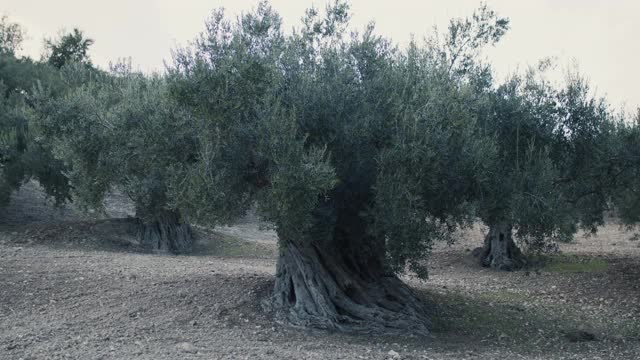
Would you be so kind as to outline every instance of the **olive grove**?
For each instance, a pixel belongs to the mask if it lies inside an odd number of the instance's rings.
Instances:
[[[545,79],[547,63],[499,81],[481,55],[484,48],[498,44],[509,29],[509,21],[483,5],[469,18],[452,20],[447,30],[401,48],[377,33],[373,24],[359,31],[350,28],[349,3],[335,1],[324,10],[308,9],[299,26],[284,32],[281,18],[267,2],[231,21],[222,10],[213,11],[204,31],[191,45],[175,50],[164,74],[141,74],[122,62],[105,71],[93,66],[87,54],[92,42],[78,30],[45,43],[49,53],[39,62],[14,57],[18,43],[0,43],[0,161],[2,173],[1,201],[27,179],[36,178],[60,203],[72,199],[81,208],[104,210],[104,200],[112,190],[122,191],[133,201],[140,244],[154,250],[188,253],[196,242],[192,225],[213,226],[232,224],[255,206],[260,217],[273,225],[279,238],[275,285],[261,305],[279,319],[295,326],[359,333],[429,333],[431,307],[400,278],[408,272],[426,280],[429,255],[436,241],[455,242],[459,229],[482,221],[489,229],[482,247],[475,252],[481,265],[511,271],[527,265],[526,251],[548,251],[558,242],[570,241],[580,228],[595,231],[613,211],[628,225],[640,221],[640,201],[637,177],[640,171],[640,112],[634,122],[615,113],[605,99],[594,96],[587,81],[572,71],[560,86]],[[2,19],[0,38],[20,42],[22,34]]]

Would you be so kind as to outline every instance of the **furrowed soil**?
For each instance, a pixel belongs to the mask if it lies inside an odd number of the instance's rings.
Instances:
[[[295,329],[274,322],[259,306],[273,286],[277,247],[275,234],[249,216],[236,226],[211,230],[198,228],[198,246],[192,255],[178,256],[148,253],[139,248],[127,221],[110,219],[128,216],[132,209],[123,195],[111,196],[105,215],[82,215],[71,206],[56,210],[48,206],[35,184],[28,184],[0,214],[0,359],[640,359],[640,241],[634,233],[609,224],[594,237],[577,237],[575,244],[561,245],[561,253],[547,256],[527,270],[505,273],[479,268],[469,253],[482,242],[484,229],[480,226],[460,233],[456,245],[438,244],[429,260],[430,278],[425,282],[408,275],[403,278],[434,306],[432,336],[425,338],[407,333],[405,337],[359,336]]]

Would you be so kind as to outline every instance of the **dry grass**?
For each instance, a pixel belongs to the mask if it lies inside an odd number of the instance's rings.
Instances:
[[[555,272],[580,273],[587,273],[602,272],[606,271],[609,265],[606,260],[585,258],[580,257],[573,255],[575,256],[558,256],[550,258],[548,263],[543,268],[544,271]]]

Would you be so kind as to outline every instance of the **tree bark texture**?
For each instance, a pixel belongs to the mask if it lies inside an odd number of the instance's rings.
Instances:
[[[170,252],[176,254],[186,253],[191,250],[195,241],[194,235],[191,226],[183,221],[178,211],[165,211],[151,221],[145,221],[139,220],[137,236],[142,246],[149,249],[162,252]]]
[[[510,271],[516,270],[526,265],[526,259],[515,243],[512,236],[512,225],[504,223],[497,223],[489,225],[489,232],[485,238],[484,245],[480,254],[480,261],[482,266],[494,268],[499,270]]]
[[[276,312],[276,316],[296,327],[307,327],[361,334],[413,334],[424,335],[428,334],[429,322],[427,307],[412,290],[394,275],[364,276],[353,269],[349,264],[350,260],[348,254],[327,254],[313,247],[304,248],[288,242],[283,248],[277,264],[276,281],[273,295],[265,305],[270,310]]]
[[[318,224],[311,231],[313,241],[285,241],[280,244],[280,254],[277,265],[275,286],[272,296],[263,303],[266,309],[275,313],[276,319],[297,327],[314,328],[358,334],[411,334],[424,335],[429,333],[429,317],[430,309],[417,294],[392,273],[385,271],[384,262],[384,242],[371,236],[365,219],[361,215],[363,199],[353,195],[343,197],[343,201],[319,208],[315,215]]]

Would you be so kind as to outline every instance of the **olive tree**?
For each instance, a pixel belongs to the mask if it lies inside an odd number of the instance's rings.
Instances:
[[[558,243],[571,241],[579,227],[593,232],[605,222],[603,217],[610,204],[610,194],[615,186],[615,179],[602,174],[613,165],[612,150],[616,147],[614,137],[615,121],[613,113],[605,99],[594,96],[585,80],[573,72],[569,73],[564,85],[558,86],[547,81],[539,70],[529,70],[524,76],[514,75],[503,84],[487,92],[488,104],[480,113],[478,124],[496,137],[498,156],[478,200],[478,217],[490,228],[483,247],[477,254],[483,265],[503,270],[513,270],[526,265],[526,260],[513,238],[531,252],[541,252],[556,249]]]
[[[96,72],[79,64],[67,68],[65,73],[70,89],[64,96],[53,98],[44,93],[38,99],[39,124],[45,136],[53,143],[57,156],[68,164],[74,198],[83,208],[103,209],[104,199],[112,189],[116,188],[127,194],[135,204],[136,217],[139,224],[138,237],[143,245],[153,249],[178,253],[186,252],[191,248],[194,240],[192,229],[178,209],[170,206],[167,197],[167,180],[172,166],[191,162],[195,152],[194,133],[196,129],[189,126],[192,122],[189,115],[167,96],[167,87],[164,80],[157,76],[146,77],[130,71],[127,66],[120,66],[117,72],[106,73]]]
[[[53,66],[59,69],[67,64],[76,63],[83,63],[90,66],[91,62],[88,54],[90,47],[95,43],[93,39],[84,37],[84,32],[75,27],[71,32],[59,35],[58,38],[50,39],[45,39],[45,51],[43,55],[44,61]]]
[[[9,202],[11,193],[30,180],[35,179],[43,186],[47,195],[54,198],[58,205],[70,199],[69,193],[70,189],[63,164],[53,157],[49,144],[42,140],[34,126],[33,109],[31,98],[37,86],[48,89],[52,93],[57,93],[61,87],[56,70],[43,63],[35,62],[28,58],[19,58],[15,56],[15,50],[19,49],[24,32],[19,24],[11,23],[4,16],[0,22],[0,204],[4,205]]]
[[[550,120],[543,114],[536,113],[537,109],[527,97],[532,94],[532,73],[525,77],[514,76],[502,85],[496,85],[490,66],[481,61],[482,50],[488,46],[497,44],[509,29],[509,20],[500,16],[483,4],[471,17],[452,19],[445,33],[441,34],[436,31],[428,38],[427,49],[434,66],[449,74],[459,85],[471,89],[472,93],[465,107],[474,114],[479,132],[485,136],[493,138],[496,155],[484,164],[487,170],[485,180],[474,195],[476,200],[476,216],[490,227],[483,247],[473,252],[480,257],[483,265],[510,270],[524,264],[524,258],[512,239],[512,230],[515,223],[520,235],[528,235],[527,230],[540,230],[536,225],[546,224],[544,219],[530,217],[533,208],[540,206],[539,196],[543,194],[543,202],[555,195],[550,193],[548,187],[553,166],[545,151],[549,139],[542,141],[534,138],[538,131],[553,131],[553,126],[547,127]],[[539,216],[551,215],[552,206],[537,212]]]
[[[172,95],[183,105],[190,107],[201,123],[198,137],[200,154],[196,163],[175,169],[171,187],[171,200],[200,222],[213,225],[231,222],[256,202],[260,216],[273,223],[279,238],[279,255],[273,292],[264,306],[293,325],[355,332],[428,332],[429,308],[397,276],[409,269],[425,277],[424,260],[434,240],[448,239],[457,226],[470,220],[471,200],[481,184],[487,163],[496,154],[491,139],[478,133],[473,112],[465,105],[476,95],[471,86],[455,82],[448,72],[433,65],[433,58],[426,48],[414,44],[404,52],[376,34],[372,25],[361,32],[348,32],[348,5],[338,2],[328,7],[324,17],[315,9],[308,10],[302,25],[290,34],[282,33],[280,17],[265,3],[233,22],[226,20],[222,11],[215,11],[192,49],[177,50],[169,75]]]
[[[446,70],[457,82],[473,87],[475,94],[467,106],[476,115],[478,128],[485,136],[494,138],[496,155],[491,162],[487,162],[487,176],[476,196],[476,216],[490,228],[484,240],[484,246],[473,251],[482,265],[504,270],[513,270],[526,265],[526,259],[515,240],[528,250],[537,252],[555,249],[557,243],[571,240],[579,226],[593,231],[603,222],[602,217],[608,203],[607,192],[613,186],[611,181],[605,181],[597,174],[609,160],[611,136],[607,136],[613,123],[612,115],[605,100],[594,97],[591,93],[587,82],[575,73],[568,73],[566,84],[559,86],[545,79],[545,70],[552,65],[550,60],[541,61],[537,69],[530,69],[525,73],[512,75],[500,84],[494,79],[491,68],[480,59],[483,47],[497,43],[509,30],[509,20],[500,17],[485,5],[480,7],[470,18],[452,19],[444,36],[437,33],[428,39],[428,47],[436,66]]]
[[[556,181],[561,177],[561,172],[551,152],[558,126],[551,88],[536,78],[536,74],[531,71],[524,76],[514,76],[501,85],[486,94],[488,101],[480,116],[479,124],[483,130],[495,135],[498,154],[481,191],[478,203],[478,216],[489,228],[483,247],[477,253],[482,265],[504,270],[512,270],[522,267],[527,261],[514,240],[514,232],[520,243],[527,245],[528,249],[542,250],[555,242],[569,239],[575,231],[575,221],[570,204],[565,197],[564,187]]]
[[[0,18],[0,54],[6,54],[15,55],[15,52],[20,49],[26,33],[23,27],[18,23],[10,22],[8,16],[3,15]]]
[[[606,170],[602,172],[602,175],[614,183],[611,199],[612,208],[623,224],[631,226],[640,224],[640,183],[638,180],[640,177],[640,108],[638,108],[635,118],[625,122],[623,118],[618,122],[612,138],[614,141],[610,142],[613,154]]]

